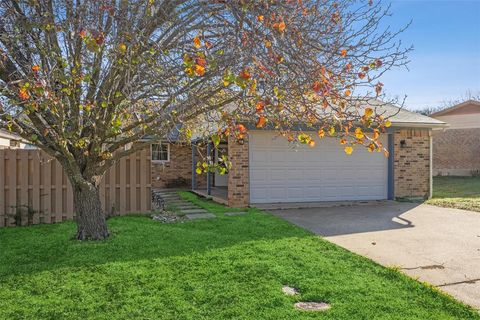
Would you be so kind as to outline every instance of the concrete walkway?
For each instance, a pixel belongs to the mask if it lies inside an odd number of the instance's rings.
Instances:
[[[450,294],[460,300],[480,309],[480,213],[456,209],[440,208],[431,205],[389,202],[381,204],[355,206],[277,210],[270,210],[271,213],[322,236],[328,240],[349,250],[370,258],[383,265],[400,267],[402,271],[414,278],[427,282]]]

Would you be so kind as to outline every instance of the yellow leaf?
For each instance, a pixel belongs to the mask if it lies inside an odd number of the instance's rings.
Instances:
[[[384,127],[388,127],[387,128],[391,126],[391,121],[390,120],[386,120],[384,124],[386,126]]]
[[[358,139],[362,139],[364,136],[364,134],[361,128],[356,128],[355,131],[355,137]]]
[[[370,118],[373,114],[373,109],[369,108],[366,108],[365,111],[365,117]]]
[[[372,143],[371,142],[368,146],[368,151],[371,152],[375,151],[375,145]]]
[[[348,155],[351,155],[353,151],[353,148],[350,146],[348,146],[344,148],[344,152]]]
[[[125,52],[127,48],[126,44],[122,43],[120,44],[119,44],[118,48],[122,53],[126,53]]]
[[[333,136],[335,132],[335,128],[333,126],[329,128],[329,135],[332,136]]]

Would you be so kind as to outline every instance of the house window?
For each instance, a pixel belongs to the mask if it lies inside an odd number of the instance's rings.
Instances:
[[[169,144],[167,143],[155,143],[157,144],[152,144],[151,151],[152,157],[152,161],[156,161],[167,162],[170,160],[169,149]]]
[[[20,141],[16,140],[10,140],[10,147],[20,147]]]

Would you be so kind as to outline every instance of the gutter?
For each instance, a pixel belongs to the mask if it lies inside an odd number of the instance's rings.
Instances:
[[[445,128],[449,127],[449,124],[445,123],[426,123],[406,122],[392,122],[392,127],[411,128],[433,128],[431,129],[437,128],[442,129],[440,128]]]

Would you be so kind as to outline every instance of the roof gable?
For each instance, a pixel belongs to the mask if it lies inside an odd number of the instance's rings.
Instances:
[[[437,112],[433,113],[430,115],[431,117],[442,116],[458,114],[474,114],[479,113],[480,115],[480,101],[470,100],[457,104],[453,106]]]

